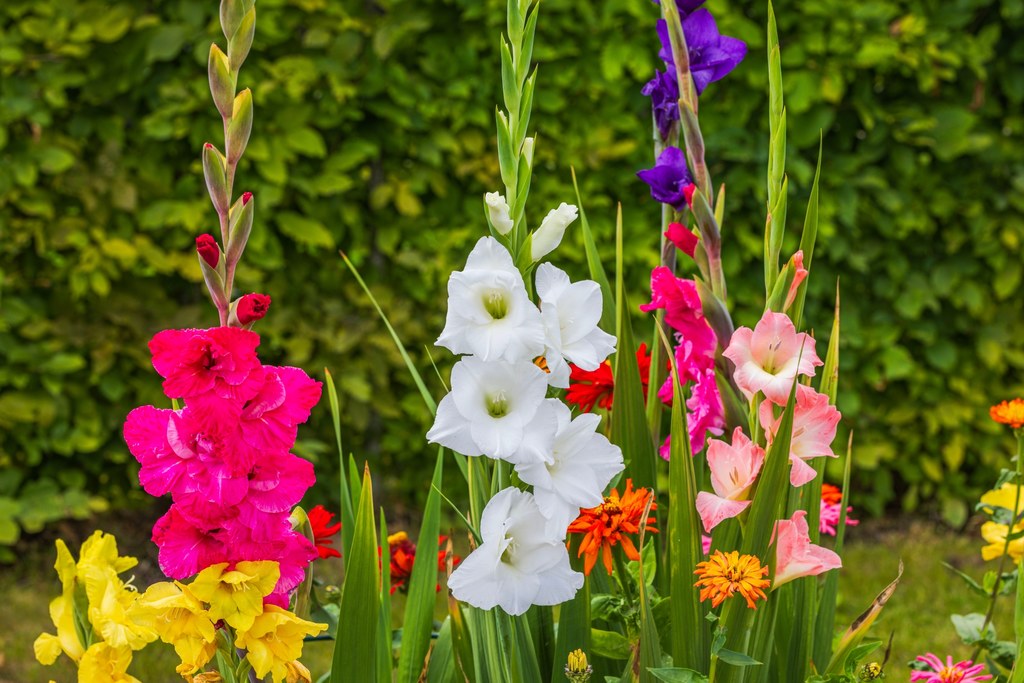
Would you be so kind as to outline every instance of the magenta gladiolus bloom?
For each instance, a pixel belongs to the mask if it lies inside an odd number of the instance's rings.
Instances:
[[[837,457],[831,447],[841,415],[837,409],[829,403],[828,397],[808,387],[799,384],[794,409],[792,439],[790,448],[791,472],[791,485],[800,487],[815,478],[816,472],[806,461],[818,457]],[[766,401],[761,404],[759,411],[759,420],[766,433],[769,444],[775,440],[781,420],[781,414],[775,418],[775,410],[771,403]]]
[[[164,330],[153,337],[149,344],[154,367],[165,380],[163,384],[164,390],[169,397],[186,399],[212,392],[224,398],[248,399],[257,393],[262,384],[262,367],[256,355],[259,337],[256,333],[235,328],[221,327],[207,330]]]
[[[717,341],[715,336],[703,314],[703,307],[694,281],[676,277],[668,267],[660,266],[654,269],[651,274],[652,301],[639,307],[643,311],[648,312],[658,309],[665,309],[665,322],[677,332],[683,340],[691,342],[694,348],[693,356],[708,355],[713,356]]]
[[[766,311],[753,330],[744,326],[736,330],[724,355],[732,361],[736,367],[734,377],[736,384],[748,399],[762,391],[767,399],[779,405],[786,404],[795,377],[799,375],[815,376],[815,366],[824,365],[815,352],[815,340],[805,333],[797,333],[793,322],[785,314]]]
[[[809,530],[806,518],[806,511],[798,509],[789,520],[780,520],[776,523],[773,539],[776,545],[776,569],[772,584],[773,590],[786,583],[798,578],[817,575],[842,566],[841,558],[833,551],[810,543]]]
[[[991,675],[984,674],[984,664],[975,664],[970,660],[965,660],[954,664],[951,656],[947,656],[945,664],[934,654],[929,653],[917,657],[916,661],[924,663],[932,669],[931,671],[912,671],[910,677],[910,681],[926,683],[979,683],[993,679]]]
[[[722,521],[737,516],[750,505],[749,494],[765,459],[765,452],[761,447],[753,443],[738,426],[734,431],[731,445],[719,440],[711,440],[708,446],[707,457],[711,475],[711,482],[714,493],[702,491],[697,494],[696,507],[705,531],[709,532]]]

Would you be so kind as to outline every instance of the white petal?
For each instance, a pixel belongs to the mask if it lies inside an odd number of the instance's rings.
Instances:
[[[458,453],[468,456],[478,456],[482,454],[472,437],[470,429],[470,423],[458,412],[451,392],[442,399],[438,406],[433,425],[426,435],[427,440],[432,443],[436,443]]]

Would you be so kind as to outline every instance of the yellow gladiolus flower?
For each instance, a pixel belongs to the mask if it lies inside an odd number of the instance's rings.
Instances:
[[[57,631],[56,635],[44,633],[37,638],[34,644],[35,656],[41,664],[52,665],[62,652],[77,663],[86,650],[75,628],[75,609],[74,598],[77,571],[75,561],[64,542],[58,538],[56,542],[57,557],[54,566],[62,585],[62,595],[52,600],[49,606],[49,613]]]
[[[90,567],[108,569],[115,574],[120,574],[136,566],[138,562],[136,558],[127,556],[122,557],[118,555],[116,540],[114,536],[97,530],[83,544],[80,550],[77,568],[79,581],[83,579],[83,570]]]
[[[236,629],[242,631],[249,630],[255,618],[263,612],[263,598],[271,592],[280,578],[279,564],[271,561],[243,561],[236,563],[234,570],[226,571],[229,563],[221,563],[208,567],[198,574],[190,585],[190,590],[200,600],[210,604],[209,613],[213,620],[223,620]]]
[[[984,523],[981,528],[981,535],[988,544],[981,549],[983,560],[991,560],[1002,556],[1006,551],[1015,561],[1024,556],[1024,537],[1013,540],[1007,545],[1008,525],[990,521]],[[988,506],[1004,508],[1013,511],[1014,518],[1018,517],[1024,510],[1024,490],[1018,497],[1017,486],[1008,482],[998,489],[992,490],[982,496],[981,503]],[[1024,520],[1014,525],[1014,532],[1024,531]],[[1015,510],[1015,500],[1017,505]]]
[[[157,633],[151,628],[141,625],[134,617],[136,604],[140,596],[133,587],[122,582],[111,569],[94,565],[84,568],[84,583],[89,603],[88,617],[95,631],[109,644],[114,647],[128,647],[133,650],[138,650],[157,639]]]
[[[213,621],[203,605],[184,584],[163,582],[150,586],[135,605],[133,617],[140,623],[153,630],[163,642],[172,644],[181,661],[178,671],[183,676],[191,676],[204,667],[215,655],[217,648],[217,632]]]
[[[128,674],[127,669],[132,659],[132,650],[127,647],[114,647],[102,641],[90,646],[81,659],[79,664],[78,683],[142,683],[136,678]]]
[[[273,605],[266,605],[262,614],[256,616],[250,628],[238,632],[235,643],[236,648],[247,650],[247,658],[259,678],[263,678],[270,674],[274,683],[301,681],[301,678],[295,678],[302,672],[294,665],[301,656],[304,637],[318,635],[327,628],[326,624],[313,623],[299,618],[295,614]]]
[[[311,674],[309,670],[300,662],[296,660],[286,664],[286,672],[285,683],[312,683]]]

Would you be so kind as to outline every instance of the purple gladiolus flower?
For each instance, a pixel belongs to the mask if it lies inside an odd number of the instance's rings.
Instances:
[[[676,0],[676,5],[678,9],[680,16],[684,18],[704,4],[705,0]],[[655,4],[660,5],[660,0],[653,0]]]
[[[691,73],[697,94],[700,95],[710,83],[722,79],[746,57],[747,45],[741,40],[720,34],[713,16],[706,8],[696,10],[682,21],[683,32],[687,45]],[[662,48],[658,55],[670,68],[674,67],[667,23],[659,19],[657,29]]]
[[[652,197],[657,201],[671,205],[676,211],[682,211],[689,203],[692,197],[694,186],[683,151],[677,147],[669,146],[659,156],[654,168],[638,171],[637,176],[649,185]]]
[[[672,124],[680,118],[678,103],[679,95],[677,76],[674,69],[669,69],[664,72],[655,71],[655,77],[644,86],[641,94],[651,97],[654,117],[662,139],[667,138]]]

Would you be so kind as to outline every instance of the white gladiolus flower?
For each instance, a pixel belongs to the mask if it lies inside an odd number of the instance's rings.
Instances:
[[[562,202],[557,209],[551,210],[543,220],[539,228],[532,234],[531,247],[531,257],[534,262],[538,261],[556,248],[561,241],[565,231],[569,224],[576,220],[578,213],[577,207]]]
[[[533,486],[536,503],[548,521],[549,531],[554,536],[564,536],[567,526],[578,516],[580,508],[591,508],[603,503],[603,492],[614,476],[625,468],[621,450],[596,431],[601,420],[596,414],[584,413],[573,419],[569,407],[555,399],[546,400],[557,419],[557,429],[551,450],[543,460],[533,459],[516,464],[515,469],[522,481]]]
[[[436,343],[457,354],[472,354],[485,361],[498,360],[514,361],[531,360],[542,354],[544,347],[544,333],[538,308],[529,300],[521,274],[516,268],[508,251],[494,237],[484,237],[478,242],[469,256],[464,270],[452,273],[448,283],[448,308],[445,328]]]
[[[510,208],[504,196],[496,192],[490,192],[485,194],[485,202],[487,206],[489,218],[492,225],[499,234],[505,235],[512,230],[514,224],[510,216]]]
[[[594,371],[615,350],[616,338],[597,327],[602,315],[602,295],[598,284],[590,280],[571,283],[567,273],[545,262],[536,269],[536,288],[541,300],[541,315],[545,330],[545,358],[550,371],[549,385],[566,389],[569,385],[570,373],[567,360],[585,370]]]
[[[547,374],[531,362],[510,363],[501,361],[486,362],[471,356],[460,360],[451,371],[451,392],[438,405],[434,423],[427,435],[427,440],[468,456],[484,455],[513,462],[540,458],[550,449],[556,426],[556,418],[545,402],[547,387]]]
[[[532,495],[511,487],[499,492],[487,503],[482,515],[480,529],[482,544],[461,562],[448,581],[448,585],[457,599],[480,609],[491,609],[498,605],[510,615],[521,615],[533,605],[556,605],[571,599],[583,584],[584,575],[571,569],[564,538],[550,536],[546,530],[546,521]]]

